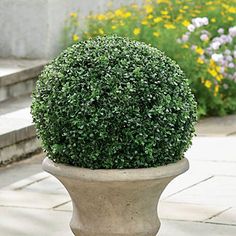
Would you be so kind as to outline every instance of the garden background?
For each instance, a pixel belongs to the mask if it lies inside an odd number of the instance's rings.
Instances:
[[[64,33],[64,43],[65,47],[74,43],[80,40],[85,40],[92,37],[114,34],[131,38],[145,42],[163,51],[173,59],[177,61],[188,77],[190,84],[198,103],[198,117],[230,114],[236,112],[236,2],[233,0],[217,0],[213,1],[197,0],[145,0],[143,4],[131,4],[112,9],[113,3],[109,2],[110,9],[102,13],[97,14],[92,12],[81,22],[78,18],[79,12],[72,12],[66,22]],[[81,24],[85,24],[85,30],[81,27]]]

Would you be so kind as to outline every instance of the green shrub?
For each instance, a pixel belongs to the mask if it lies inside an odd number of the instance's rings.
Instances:
[[[196,119],[196,103],[188,85],[188,81],[179,66],[162,52],[146,44],[115,36],[107,36],[77,43],[63,52],[45,68],[38,81],[33,96],[32,113],[38,134],[41,138],[43,146],[49,156],[53,161],[81,167],[96,169],[101,168],[137,168],[154,167],[175,162],[183,157],[184,153],[190,145],[194,130],[194,123]]]

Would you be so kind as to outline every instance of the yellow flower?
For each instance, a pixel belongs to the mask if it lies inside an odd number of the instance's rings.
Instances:
[[[100,35],[104,35],[104,30],[101,28],[99,28],[98,31]]]
[[[141,29],[139,28],[135,28],[133,31],[134,36],[135,35],[139,35],[141,31]]]
[[[211,1],[207,2],[206,1],[206,5],[212,5],[214,3]]]
[[[153,32],[153,34],[155,37],[159,37],[160,35],[160,33],[158,32]]]
[[[122,21],[120,21],[120,26],[124,26],[126,24]]]
[[[156,0],[156,2],[160,4],[161,3],[169,3],[169,0]]]
[[[184,44],[183,43],[182,48],[189,48],[189,45],[188,44]]]
[[[160,17],[156,17],[156,19],[155,17],[153,21],[156,23],[158,23],[162,21],[162,18]]]
[[[164,15],[168,15],[168,11],[161,11],[161,14]]]
[[[126,12],[123,16],[125,17],[123,18],[127,18],[131,16],[131,12]]]
[[[184,20],[182,23],[182,25],[186,27],[191,24],[188,20]]]
[[[181,14],[180,13],[176,19],[177,22],[183,19],[183,15]]]
[[[97,14],[97,18],[100,22],[101,21],[106,19],[105,15],[101,14],[99,14],[98,16]]]
[[[117,28],[116,24],[115,26],[114,24],[111,28],[114,30]]]
[[[186,5],[182,7],[184,8],[182,9],[188,9],[190,7]]]
[[[216,22],[216,19],[215,18],[211,18],[211,22],[214,22],[212,23]]]
[[[149,14],[153,12],[153,6],[151,5],[147,5],[143,7],[145,8],[147,14]]]
[[[79,36],[77,34],[73,34],[73,41],[76,42],[79,40]]]
[[[115,11],[115,15],[119,17],[122,17],[123,16],[123,12],[122,9],[118,9]]]
[[[142,20],[141,23],[143,25],[148,25],[148,21],[146,20]]]
[[[148,14],[148,19],[152,19],[153,17],[153,15],[151,13],[149,16]]]
[[[212,84],[212,82],[208,80],[207,79],[204,83],[205,87],[210,88],[211,88]]]
[[[208,69],[209,74],[210,74],[214,77],[215,77],[219,74],[213,69],[208,68],[210,69]]]
[[[76,12],[72,12],[71,14],[70,12],[70,17],[76,18],[78,15]]]
[[[164,15],[163,18],[166,19],[170,19],[172,17],[168,15]]]
[[[204,53],[204,50],[200,47],[198,47],[195,49],[196,53],[197,53],[201,55],[205,54]]]
[[[234,18],[230,16],[227,18],[229,21],[233,21],[234,19]]]
[[[202,64],[204,64],[204,60],[202,58],[198,58],[197,61],[197,63]]]
[[[215,66],[216,71],[219,72],[220,72],[221,68],[220,66]]]
[[[165,28],[170,29],[175,29],[177,27],[171,23],[166,23],[164,26]]]
[[[223,75],[219,74],[215,77],[217,81],[221,81],[223,79]]]
[[[227,9],[229,13],[236,13],[236,7],[230,7]]]
[[[216,85],[214,89],[214,96],[218,96],[217,95],[219,91],[219,85]]]

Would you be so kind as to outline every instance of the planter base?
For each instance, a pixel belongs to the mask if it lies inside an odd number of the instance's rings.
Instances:
[[[73,215],[70,225],[75,236],[156,236],[160,227],[160,223],[157,212],[157,206],[161,194],[169,182],[174,178],[188,169],[188,163],[187,159],[183,159],[176,163],[161,167],[154,168],[140,169],[110,170],[93,170],[68,166],[54,163],[50,160],[46,158],[43,163],[43,169],[57,177],[67,189],[71,197],[73,204]]]

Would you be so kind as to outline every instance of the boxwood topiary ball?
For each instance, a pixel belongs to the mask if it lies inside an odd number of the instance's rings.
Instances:
[[[101,168],[109,169],[122,168],[141,168],[154,167],[176,162],[181,159],[190,145],[194,130],[194,124],[196,120],[196,103],[188,85],[188,81],[179,66],[162,52],[143,43],[116,36],[106,36],[80,42],[65,50],[45,68],[37,82],[36,88],[33,94],[32,113],[38,134],[42,141],[42,145],[49,158],[58,163],[62,163],[80,167],[96,169]]]

